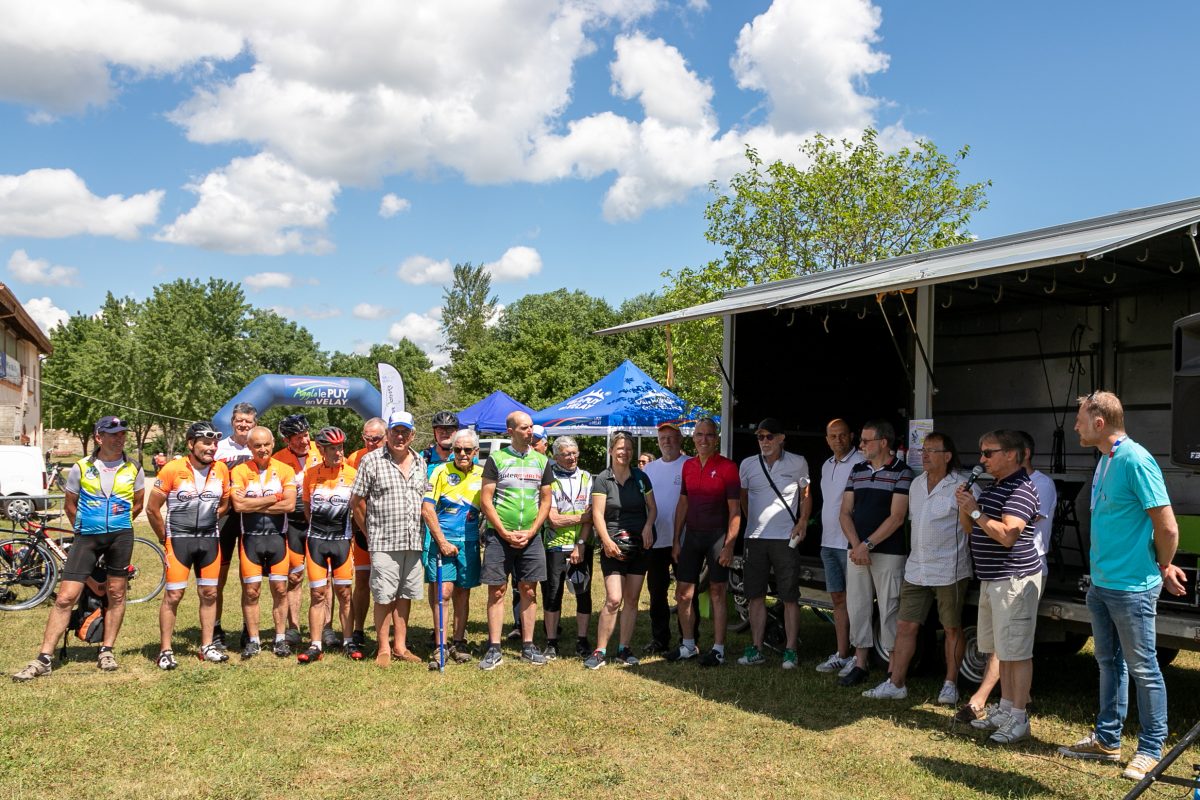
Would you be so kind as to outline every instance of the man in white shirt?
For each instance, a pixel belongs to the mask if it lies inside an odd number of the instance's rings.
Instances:
[[[249,434],[257,424],[257,408],[248,402],[239,402],[232,410],[232,433],[219,441],[214,460],[224,463],[230,472],[238,465],[252,460],[253,454],[249,446]],[[216,619],[213,638],[213,643],[223,651],[226,647],[226,635],[221,623],[223,608],[223,597],[230,567],[239,552],[239,543],[241,536],[241,519],[239,513],[228,513],[220,522],[220,569],[217,591]],[[241,645],[245,646],[248,642],[249,633],[243,624]]]
[[[744,592],[748,600],[752,642],[738,662],[742,666],[765,664],[762,648],[767,616],[765,601],[771,572],[775,574],[777,597],[784,606],[785,648],[782,661],[783,669],[794,669],[797,665],[797,636],[799,624],[799,555],[792,545],[803,541],[811,511],[811,500],[808,494],[809,472],[806,458],[784,450],[785,434],[782,424],[776,418],[766,418],[757,426],[756,434],[761,454],[746,459],[740,464],[741,506],[747,520],[744,556]]]
[[[849,641],[849,621],[846,606],[847,540],[841,528],[840,513],[843,493],[850,473],[854,466],[864,460],[863,454],[853,447],[851,430],[847,422],[839,418],[828,423],[826,427],[826,441],[833,455],[823,463],[821,471],[821,491],[822,495],[821,524],[822,528],[821,551],[826,587],[832,601],[837,650],[815,668],[820,673],[838,672],[840,676],[848,672],[855,664]]]
[[[918,632],[935,601],[945,634],[946,674],[937,702],[953,706],[958,702],[957,678],[965,647],[961,616],[971,572],[967,536],[960,530],[955,492],[958,486],[965,481],[956,446],[948,435],[934,431],[925,436],[922,452],[923,473],[914,478],[909,495],[909,517],[911,521],[911,548],[901,586],[896,642],[890,660],[891,675],[876,687],[863,692],[863,696],[875,699],[902,699],[907,697],[906,676],[916,645]]]
[[[683,465],[691,457],[681,452],[682,435],[677,423],[664,421],[658,427],[657,436],[661,457],[650,461],[642,468],[652,484],[658,510],[655,526],[655,541],[650,553],[650,563],[647,573],[647,584],[650,604],[651,640],[643,651],[649,654],[664,654],[670,649],[670,603],[668,598],[675,511],[679,498]]]

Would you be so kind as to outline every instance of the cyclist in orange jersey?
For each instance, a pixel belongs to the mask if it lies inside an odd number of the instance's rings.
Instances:
[[[365,531],[364,533],[352,519],[352,532],[353,536],[352,553],[354,565],[354,584],[352,596],[352,615],[353,631],[352,638],[359,647],[365,647],[365,621],[370,605],[370,560]],[[384,443],[386,432],[386,424],[382,418],[376,417],[368,420],[363,424],[362,433],[364,447],[346,456],[346,462],[357,470],[361,459],[369,453],[380,448]]]
[[[200,606],[201,648],[199,656],[203,660],[220,663],[228,660],[228,655],[212,643],[216,612],[217,585],[220,567],[218,517],[227,510],[229,503],[229,475],[226,466],[214,458],[221,434],[207,422],[196,422],[189,427],[186,436],[187,456],[168,463],[157,476],[146,507],[148,521],[161,542],[166,545],[167,571],[165,590],[159,613],[161,648],[157,662],[160,669],[171,670],[177,666],[171,643],[178,607],[187,585],[189,573],[195,572]]]
[[[309,617],[312,640],[309,647],[297,657],[300,664],[304,664],[321,659],[323,651],[321,632],[325,618],[325,605],[328,595],[327,586],[332,581],[339,608],[345,654],[352,659],[361,660],[363,652],[350,635],[351,613],[350,607],[353,564],[350,554],[351,535],[350,495],[357,470],[345,463],[344,447],[345,435],[340,428],[324,427],[313,437],[321,455],[322,463],[305,471],[303,498],[309,522],[306,550],[306,563],[311,595]]]
[[[231,474],[231,505],[240,530],[239,550],[242,587],[242,607],[246,636],[241,655],[244,660],[261,653],[259,600],[264,576],[269,580],[275,636],[275,653],[279,656],[291,655],[285,636],[289,558],[287,546],[288,514],[295,506],[295,472],[291,467],[271,457],[275,438],[268,428],[256,426],[249,433],[247,442],[252,459],[235,466]]]
[[[299,647],[301,640],[301,584],[305,569],[304,563],[305,541],[308,525],[303,506],[302,493],[305,470],[320,463],[320,455],[310,438],[308,420],[303,414],[295,414],[282,418],[278,431],[285,444],[284,448],[274,453],[273,458],[291,467],[295,471],[296,506],[288,516],[289,523],[287,539],[289,555],[289,569],[287,593],[287,628],[285,633],[289,647]]]

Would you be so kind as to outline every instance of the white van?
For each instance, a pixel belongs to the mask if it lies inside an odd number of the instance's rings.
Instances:
[[[485,439],[480,439],[479,446],[479,452],[477,458],[481,464],[486,461],[490,453],[510,444],[511,440],[507,438],[489,438]]]
[[[42,455],[37,448],[25,446],[1,445],[0,450],[0,511],[10,519],[15,515],[29,513],[35,508],[46,508],[46,472]]]

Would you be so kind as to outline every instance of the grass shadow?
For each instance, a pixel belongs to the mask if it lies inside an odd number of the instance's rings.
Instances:
[[[941,780],[956,783],[987,796],[1009,798],[1048,794],[1052,792],[1051,787],[1033,778],[1015,771],[971,764],[940,757],[912,756],[910,761]]]

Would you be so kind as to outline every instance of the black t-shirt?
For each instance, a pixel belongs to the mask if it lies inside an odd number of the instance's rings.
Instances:
[[[648,513],[645,497],[652,489],[650,480],[643,471],[637,468],[631,468],[629,477],[624,484],[618,483],[610,467],[597,475],[593,482],[593,495],[604,495],[606,499],[604,516],[607,530],[610,537],[614,537],[619,530],[630,532],[638,543],[641,544],[641,533],[646,524]]]

